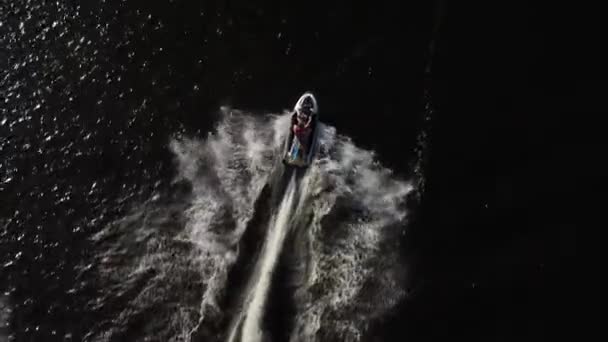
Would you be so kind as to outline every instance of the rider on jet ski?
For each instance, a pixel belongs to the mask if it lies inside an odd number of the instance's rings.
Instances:
[[[317,145],[318,127],[318,108],[316,100],[312,93],[306,91],[298,100],[291,115],[288,135],[285,144],[283,163],[286,165],[300,168],[309,166],[312,160]]]
[[[297,119],[295,123],[292,128],[294,135],[297,140],[297,144],[294,143],[290,154],[295,157],[299,154],[304,157],[307,153],[307,147],[309,136],[311,133],[312,129],[311,125],[312,121],[313,107],[314,106],[310,98],[306,98],[303,102],[300,108],[296,108]],[[298,153],[301,148],[302,154]]]

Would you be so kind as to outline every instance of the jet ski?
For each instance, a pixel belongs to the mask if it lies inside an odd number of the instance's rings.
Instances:
[[[284,149],[283,164],[290,166],[304,168],[310,165],[314,156],[318,138],[318,128],[319,124],[318,117],[318,107],[316,99],[312,93],[306,91],[299,99],[295,105],[291,117],[291,122]]]

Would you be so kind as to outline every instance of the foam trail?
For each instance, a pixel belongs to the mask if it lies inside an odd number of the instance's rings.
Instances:
[[[85,340],[95,342],[122,340],[159,340],[171,342],[218,341],[228,338],[230,342],[268,340],[262,330],[269,309],[281,307],[280,298],[272,298],[270,291],[279,258],[286,257],[281,279],[288,279],[283,294],[290,296],[286,326],[273,325],[274,332],[292,342],[339,341],[368,341],[374,324],[382,320],[406,295],[402,286],[407,278],[407,266],[400,253],[400,242],[407,226],[407,198],[414,184],[399,177],[379,163],[374,152],[360,148],[349,138],[339,134],[335,127],[320,123],[319,152],[301,179],[279,172],[282,147],[289,129],[291,116],[287,113],[258,116],[226,107],[215,130],[204,139],[183,137],[175,138],[169,146],[175,157],[177,176],[170,189],[134,207],[129,214],[109,224],[91,239],[95,249],[95,268],[83,263],[81,272],[92,272],[101,291],[89,304],[102,318],[87,334]],[[258,255],[257,242],[247,239],[258,238],[261,227],[266,229],[253,273],[249,273],[249,258]],[[283,194],[264,193],[266,185],[272,190],[285,189]],[[3,330],[0,311],[0,340],[10,332]],[[290,178],[276,182],[278,175]],[[282,248],[290,250],[288,256],[281,253]],[[0,306],[8,304],[0,295]],[[250,229],[254,231],[253,235],[244,234]]]
[[[272,222],[273,222],[266,242],[257,275],[258,279],[252,290],[250,301],[247,308],[241,336],[241,341],[249,341],[253,342],[262,341],[263,333],[261,329],[261,321],[263,317],[263,310],[270,284],[271,276],[278,257],[280,253],[288,228],[288,223],[291,216],[292,206],[296,192],[296,185],[295,174],[293,174],[290,181],[278,211]]]

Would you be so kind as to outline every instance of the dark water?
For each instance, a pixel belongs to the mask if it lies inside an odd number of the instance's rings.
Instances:
[[[202,288],[192,285],[201,281],[188,250],[177,237],[187,222],[186,213],[193,191],[191,185],[174,181],[180,170],[169,142],[182,136],[201,140],[220,118],[219,106],[227,105],[246,110],[256,116],[289,108],[304,90],[313,90],[319,99],[324,121],[355,140],[358,146],[378,151],[381,162],[404,178],[424,174],[426,192],[401,249],[410,266],[404,285],[408,294],[393,314],[375,320],[365,338],[431,340],[453,337],[542,339],[551,327],[557,292],[552,286],[562,265],[575,257],[575,236],[570,223],[555,219],[541,195],[560,193],[553,185],[561,181],[543,165],[557,155],[547,142],[545,119],[538,116],[556,93],[537,89],[554,72],[541,43],[542,28],[535,26],[537,11],[527,8],[501,8],[477,17],[465,8],[447,9],[438,2],[375,2],[373,6],[342,1],[327,3],[140,1],[105,1],[92,2],[8,1],[0,2],[0,193],[0,338],[7,336],[16,341],[93,340],[134,340],[150,335],[166,341],[180,329],[173,313],[181,310],[185,327],[196,323]],[[180,265],[161,274],[155,268],[130,279],[125,265],[145,254],[154,256],[151,262]],[[417,139],[425,134],[431,137],[427,164],[420,162]],[[143,222],[152,227],[164,227],[158,235],[140,229]],[[433,116],[425,89],[440,117]],[[424,73],[432,58],[433,74]],[[435,36],[434,50],[428,47]]]

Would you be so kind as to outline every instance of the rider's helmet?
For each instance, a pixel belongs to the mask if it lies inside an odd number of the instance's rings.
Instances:
[[[301,96],[296,105],[295,110],[298,116],[304,116],[308,117],[309,116],[317,113],[317,107],[316,100],[312,94],[308,92]]]

